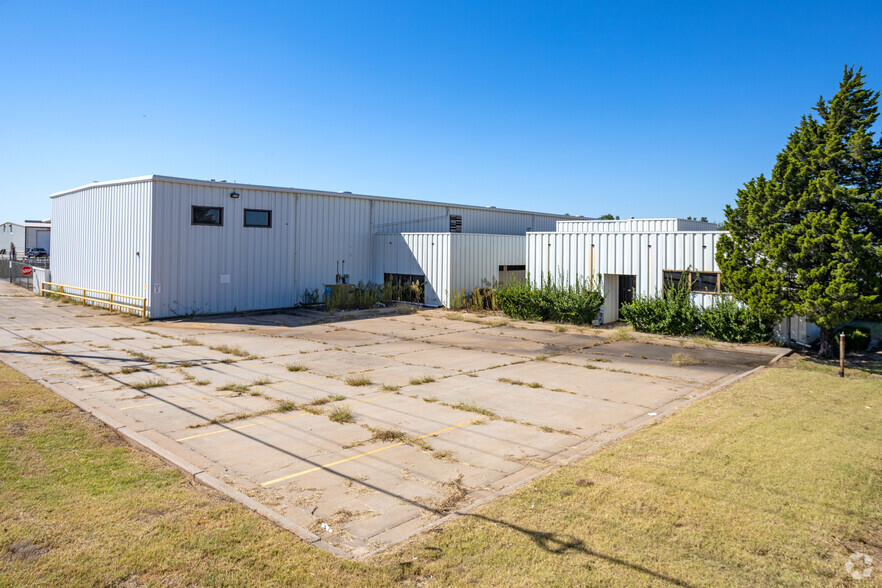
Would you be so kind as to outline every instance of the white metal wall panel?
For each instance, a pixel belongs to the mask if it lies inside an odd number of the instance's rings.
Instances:
[[[17,256],[24,256],[26,252],[25,237],[25,227],[14,223],[4,223],[0,229],[0,249],[6,249],[9,253],[14,245]]]
[[[467,234],[450,234],[450,287],[442,297],[443,304],[449,307],[451,298],[457,291],[464,290],[468,292],[475,288],[482,286],[485,282],[493,283],[499,281],[499,265],[525,265],[526,236],[514,235]]]
[[[637,275],[637,295],[644,296],[656,295],[662,288],[662,272],[666,270],[677,271],[720,271],[715,258],[715,248],[721,232],[607,233],[529,233],[526,238],[527,250],[527,271],[532,283],[537,284],[549,277],[558,283],[571,284],[577,279],[599,274]],[[709,305],[716,297],[710,294],[693,294],[693,301],[702,306]],[[605,307],[604,320],[615,320],[609,317],[617,314]]]
[[[669,232],[688,231],[693,232],[718,230],[718,225],[715,223],[684,219],[670,218],[666,219],[633,219],[611,220],[565,220],[557,221],[556,228],[557,232],[569,232],[573,233],[588,232],[605,232],[609,233],[622,232]]]
[[[169,316],[287,307],[300,302],[305,290],[322,289],[325,284],[335,283],[337,273],[349,275],[349,282],[382,281],[382,266],[376,263],[377,233],[435,230],[448,235],[450,215],[461,215],[463,234],[523,234],[528,230],[550,230],[565,216],[390,199],[154,176],[109,182],[53,194],[54,242],[53,275],[74,284],[131,294],[146,295],[153,318]],[[225,224],[221,227],[191,225],[191,206],[223,206]],[[272,210],[272,228],[243,227],[244,208]],[[448,275],[439,281],[438,299],[451,288]],[[240,197],[229,197],[234,190]]]
[[[450,290],[451,260],[451,236],[460,236],[447,233],[400,233],[398,234],[379,234],[374,237],[376,256],[376,272],[379,276],[378,282],[382,280],[383,273],[394,273],[425,276],[425,304],[429,306],[445,306],[450,301],[445,297]]]
[[[52,198],[52,218],[59,220],[53,226],[52,279],[58,283],[148,298],[148,309],[152,302],[149,288],[151,265],[152,184],[149,180],[119,185],[87,188]]]
[[[157,317],[289,307],[294,304],[294,274],[290,256],[293,212],[293,199],[287,194],[227,187],[220,184],[209,186],[160,181],[154,183],[153,227],[154,237],[151,290],[153,294],[153,309]],[[191,206],[218,206],[223,208],[223,226],[191,225]],[[272,210],[271,228],[244,227],[244,213],[246,209]],[[229,197],[234,191],[240,194],[238,198]]]

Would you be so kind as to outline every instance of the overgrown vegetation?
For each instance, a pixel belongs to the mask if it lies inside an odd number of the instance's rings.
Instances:
[[[513,318],[523,320],[537,320],[578,324],[589,324],[596,318],[604,300],[600,290],[598,280],[577,278],[573,284],[564,284],[556,282],[548,277],[537,287],[532,286],[527,282],[516,281],[500,287],[496,294],[500,310]]]
[[[639,297],[620,307],[620,317],[632,325],[636,331],[676,336],[688,336],[702,333],[715,339],[730,342],[759,342],[769,340],[772,333],[773,323],[759,315],[746,305],[738,303],[727,296],[717,296],[711,306],[699,309],[692,301],[689,280],[681,280],[677,286],[669,285],[665,287],[661,296]]]
[[[871,331],[868,327],[852,325],[848,325],[836,331],[835,336],[838,340],[839,334],[845,332],[845,352],[862,351],[867,349],[871,340]]]
[[[331,312],[342,310],[367,309],[382,306],[386,306],[396,302],[415,303],[420,304],[424,302],[424,283],[415,281],[411,282],[399,283],[388,282],[381,284],[360,281],[356,284],[341,284],[331,287],[329,294],[320,294],[318,290],[306,290],[301,298],[302,305],[311,306],[322,306],[326,311]]]

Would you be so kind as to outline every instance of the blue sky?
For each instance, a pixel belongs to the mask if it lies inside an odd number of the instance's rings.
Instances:
[[[705,216],[718,221],[742,184],[770,168],[792,129],[820,96],[835,94],[844,64],[863,65],[871,88],[882,89],[881,2],[630,2],[277,2],[0,2],[0,81],[0,180],[0,221],[50,216],[49,194],[98,180],[159,174],[596,216],[609,212],[624,217]]]

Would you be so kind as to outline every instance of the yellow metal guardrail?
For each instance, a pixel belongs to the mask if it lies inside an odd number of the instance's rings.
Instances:
[[[48,294],[81,299],[84,307],[88,301],[100,305],[108,305],[111,312],[114,308],[131,310],[142,313],[142,317],[146,319],[146,298],[115,293],[80,287],[47,282],[41,283],[41,296]],[[119,298],[140,302],[139,306],[118,301]],[[89,296],[88,293],[103,295],[109,298],[97,298],[93,296]],[[75,292],[83,292],[80,294],[72,293],[71,290]],[[114,296],[118,300],[114,301]]]

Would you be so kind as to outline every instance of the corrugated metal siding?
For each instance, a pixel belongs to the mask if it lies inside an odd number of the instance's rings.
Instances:
[[[301,301],[304,290],[322,289],[325,284],[336,282],[336,273],[347,274],[351,283],[383,280],[382,266],[375,263],[376,233],[435,230],[447,234],[450,214],[461,215],[463,233],[523,234],[528,230],[552,230],[556,221],[566,217],[490,209],[478,209],[435,203],[421,203],[317,193],[234,184],[197,182],[178,178],[148,177],[103,184],[53,195],[54,247],[62,246],[61,258],[53,256],[53,274],[89,287],[147,295],[153,318],[169,316],[289,307]],[[192,205],[224,207],[224,227],[190,225]],[[243,227],[244,208],[272,210],[272,229]],[[449,275],[438,283],[438,301],[449,288]],[[142,252],[135,260],[125,257],[134,247]],[[233,190],[241,194],[237,200],[229,197]],[[104,256],[112,261],[104,266]]]
[[[444,305],[449,307],[451,296],[456,292],[462,290],[468,291],[481,286],[486,282],[493,283],[499,281],[499,265],[524,265],[526,257],[526,237],[513,235],[463,234],[452,234],[450,249],[450,288],[442,298]]]
[[[577,278],[600,274],[637,275],[637,294],[643,296],[656,295],[662,288],[662,272],[666,270],[679,271],[686,270],[719,272],[715,257],[715,248],[721,232],[680,232],[676,233],[531,233],[527,235],[527,271],[534,285],[549,276],[560,283],[574,283]],[[707,305],[714,299],[714,295],[694,294],[696,304]],[[610,320],[610,311],[606,308],[604,320]]]
[[[715,223],[683,219],[670,218],[668,219],[637,219],[607,220],[569,220],[557,221],[556,226],[557,232],[579,233],[584,232],[588,233],[595,232],[666,232],[685,231],[689,232],[716,231],[719,226]]]
[[[117,186],[89,189],[52,199],[52,218],[62,220],[53,226],[52,279],[58,283],[148,298],[148,309],[152,301],[148,285],[150,281],[151,249],[152,184],[147,181]]]
[[[231,189],[223,186],[211,187],[156,181],[154,192],[153,222],[154,244],[151,291],[160,290],[154,294],[153,309],[157,317],[288,307],[294,304],[294,272],[291,255],[293,230],[290,225],[294,201],[289,194],[237,189],[240,198],[230,198]],[[191,225],[191,207],[195,206],[223,206],[223,227]],[[243,227],[245,208],[251,209],[272,210],[272,228]]]
[[[405,233],[401,234],[381,234],[374,237],[376,256],[376,270],[381,282],[383,273],[394,273],[416,275],[424,275],[426,279],[425,294],[425,304],[431,306],[442,306],[448,303],[447,294],[450,290],[451,261],[451,237],[461,236],[448,233]]]
[[[13,244],[15,247],[17,256],[24,256],[26,252],[25,239],[25,230],[24,226],[13,223],[4,223],[0,232],[0,249],[6,249],[8,254],[11,250]]]

